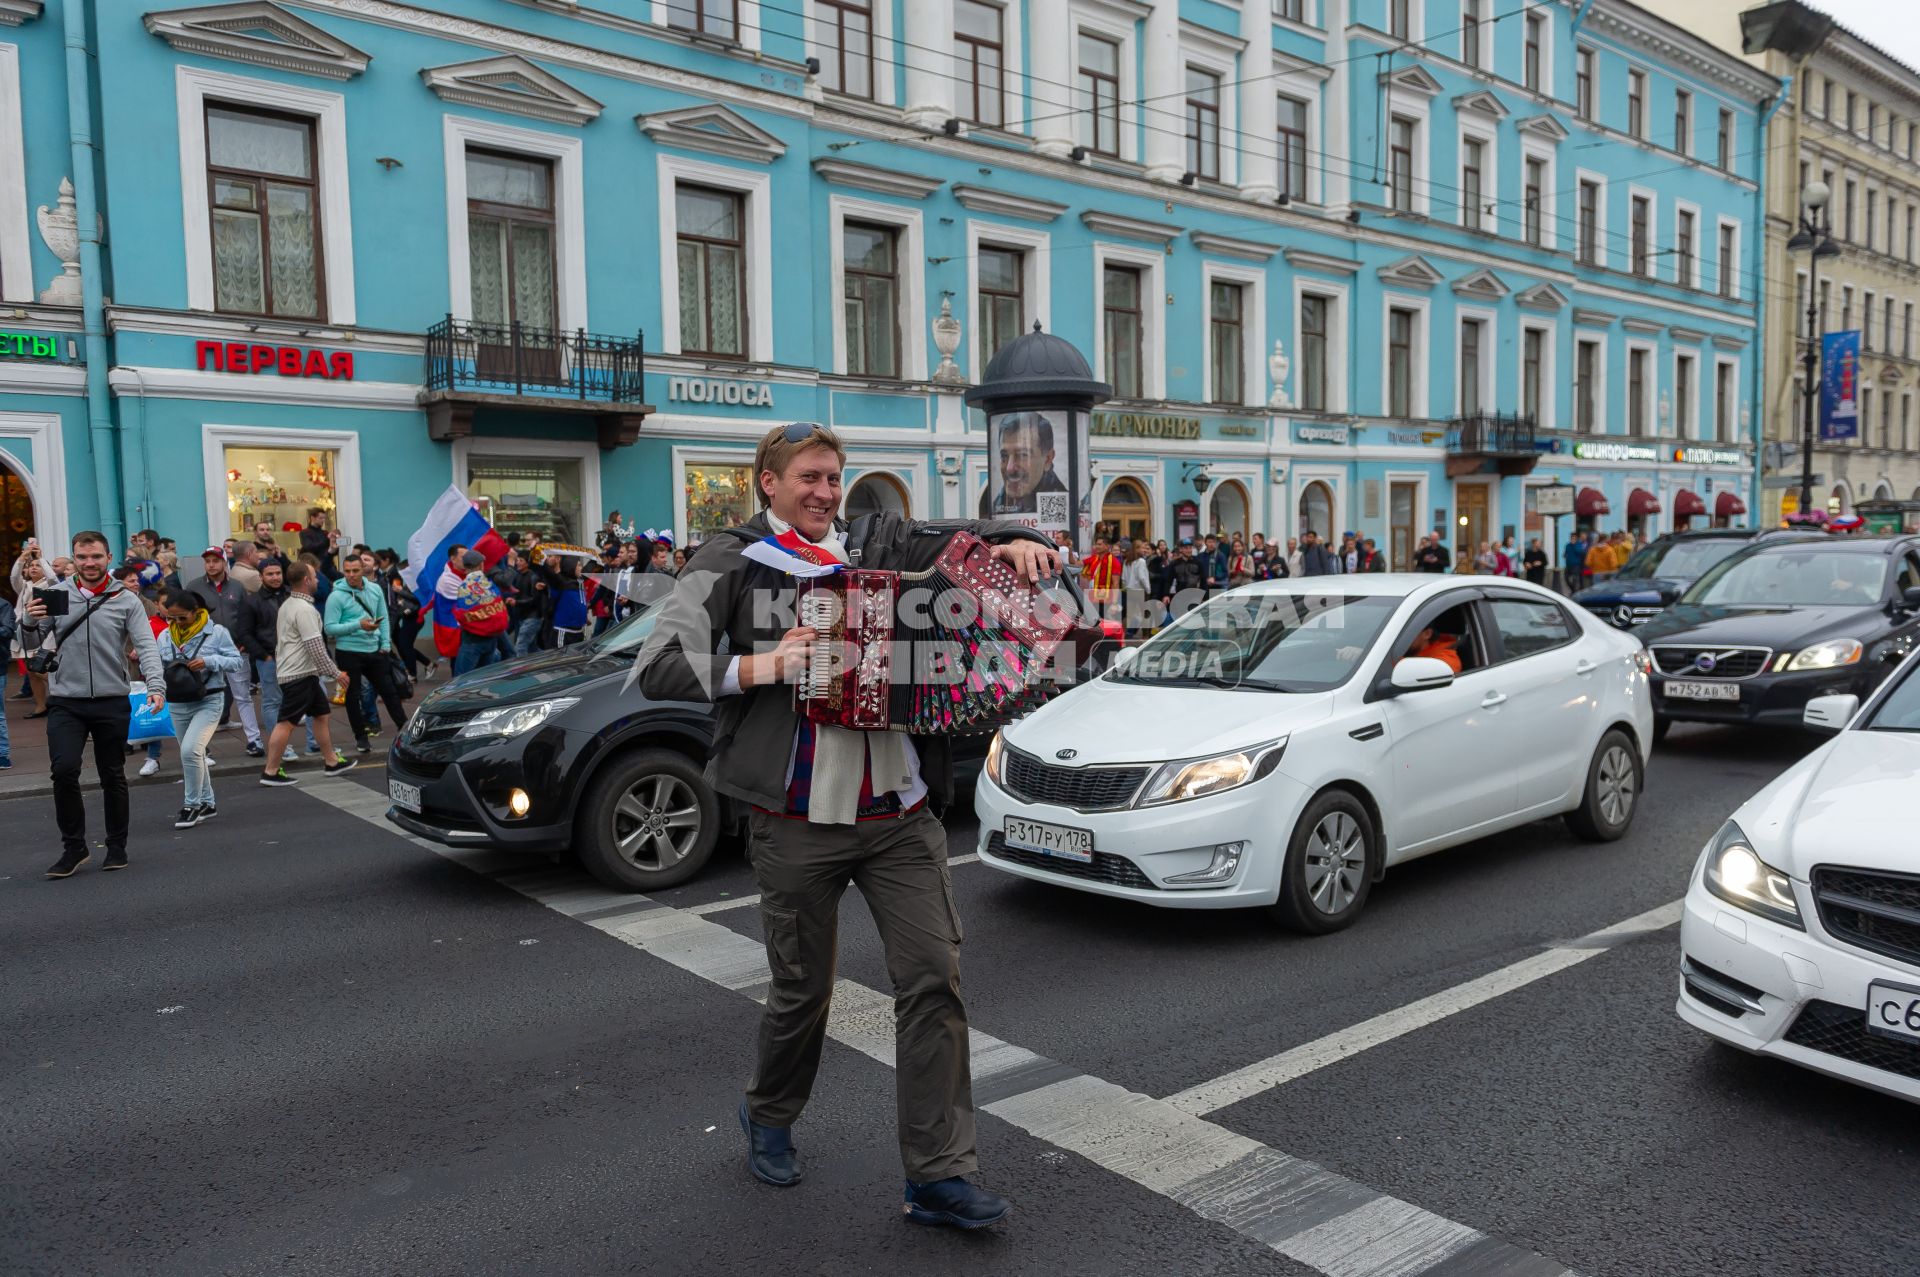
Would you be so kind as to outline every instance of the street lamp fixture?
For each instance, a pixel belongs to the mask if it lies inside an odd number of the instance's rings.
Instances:
[[[1820,260],[1838,255],[1840,251],[1831,236],[1830,216],[1825,212],[1831,200],[1831,189],[1825,182],[1813,181],[1802,192],[1798,226],[1787,246],[1790,251],[1810,251],[1806,322],[1806,341],[1802,359],[1803,367],[1801,440],[1802,468],[1798,513],[1804,519],[1812,510],[1814,422],[1817,409],[1821,351],[1817,276]]]

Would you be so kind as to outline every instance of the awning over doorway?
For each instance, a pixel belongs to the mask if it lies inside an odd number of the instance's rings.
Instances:
[[[1744,516],[1747,512],[1747,508],[1740,496],[1731,491],[1722,491],[1716,495],[1715,517],[1729,517]]]
[[[1643,489],[1635,488],[1630,493],[1628,499],[1628,516],[1633,517],[1661,514],[1662,507],[1657,497]]]
[[[1590,487],[1580,489],[1575,501],[1575,513],[1578,518],[1591,518],[1611,515],[1610,506],[1605,497],[1599,490]]]
[[[1675,494],[1673,514],[1677,518],[1703,516],[1707,515],[1707,508],[1703,499],[1696,493],[1690,490],[1681,490]]]

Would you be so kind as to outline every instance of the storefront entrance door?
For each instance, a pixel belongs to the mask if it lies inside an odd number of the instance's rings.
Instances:
[[[1415,482],[1391,482],[1389,489],[1389,564],[1395,572],[1411,570],[1411,555],[1417,539],[1417,512],[1418,486]]]
[[[1455,485],[1455,504],[1457,544],[1453,547],[1456,553],[1464,551],[1470,560],[1477,552],[1480,542],[1491,539],[1488,521],[1489,496],[1487,484],[1458,482]]]
[[[12,470],[4,462],[0,462],[0,563],[10,569],[19,558],[27,541],[36,535],[34,511],[31,496],[23,477]],[[9,573],[0,577],[0,596],[14,602]]]

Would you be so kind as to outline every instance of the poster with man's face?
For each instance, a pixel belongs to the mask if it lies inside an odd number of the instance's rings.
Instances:
[[[1056,410],[1028,410],[989,417],[990,462],[987,488],[981,495],[979,517],[1020,523],[1050,537],[1068,532],[1076,550],[1085,551],[1091,539],[1091,478],[1084,413],[1078,431],[1069,426],[1074,414]]]

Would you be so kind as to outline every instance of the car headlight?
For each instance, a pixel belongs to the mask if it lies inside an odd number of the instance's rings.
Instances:
[[[1848,638],[1825,641],[1806,648],[1796,653],[1786,667],[1789,672],[1832,668],[1857,663],[1863,655],[1863,645],[1857,640]]]
[[[1709,845],[1703,881],[1712,894],[1738,907],[1794,928],[1804,930],[1788,875],[1763,861],[1738,825],[1729,820]]]
[[[1284,738],[1242,750],[1198,759],[1180,760],[1164,764],[1154,773],[1136,801],[1136,806],[1156,805],[1188,800],[1218,793],[1250,783],[1269,774],[1280,761],[1288,738]]]
[[[457,738],[507,738],[519,735],[538,727],[549,719],[579,703],[578,697],[563,697],[482,711],[461,727]]]
[[[1002,732],[996,730],[989,744],[984,765],[985,774],[995,784],[1000,784],[1003,745]]]

